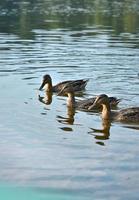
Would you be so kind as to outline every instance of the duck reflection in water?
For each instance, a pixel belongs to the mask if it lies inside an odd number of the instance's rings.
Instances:
[[[102,129],[97,129],[91,128],[90,127],[91,131],[87,133],[89,134],[92,135],[96,138],[95,139],[103,141],[104,140],[108,140],[110,136],[110,132],[111,122],[108,120],[103,120],[102,123]],[[97,144],[104,145],[104,143],[102,142],[97,142]]]
[[[67,105],[67,117],[57,116],[58,119],[57,120],[59,123],[73,125],[74,123],[75,109],[76,108],[68,107]]]
[[[43,97],[38,94],[38,100],[43,103],[47,105],[50,105],[52,102],[52,92],[45,92],[45,96],[43,96]]]

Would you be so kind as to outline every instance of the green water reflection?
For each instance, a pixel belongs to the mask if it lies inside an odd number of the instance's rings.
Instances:
[[[37,188],[36,189],[23,187],[19,187],[6,184],[0,184],[0,195],[1,199],[6,200],[39,200],[70,200],[72,195],[65,194],[63,193],[59,193],[55,191],[49,190],[45,190]],[[72,199],[78,199],[76,200],[83,199],[82,197],[78,198],[73,195]]]
[[[104,1],[96,0],[82,0],[78,1],[74,0],[57,0],[49,1],[51,0],[44,1],[40,0],[28,1],[14,1],[3,0],[0,4],[0,26],[1,32],[15,33],[25,38],[33,37],[32,29],[49,29],[64,28],[79,29],[84,29],[84,27],[95,26],[106,27],[114,30],[113,34],[119,34],[124,32],[133,33],[137,33],[139,28],[139,7],[138,0],[135,1],[125,0],[118,1],[114,0],[102,0]]]

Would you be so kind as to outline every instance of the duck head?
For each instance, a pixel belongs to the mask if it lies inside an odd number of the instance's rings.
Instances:
[[[45,87],[43,86],[46,86],[46,84],[51,84],[52,86],[52,80],[50,76],[50,75],[47,74],[43,76],[43,80],[41,85],[39,89],[40,90],[41,90]]]
[[[89,106],[88,110],[90,110],[96,107],[100,106],[104,104],[106,105],[109,104],[109,99],[107,95],[105,94],[100,94],[102,95],[98,95],[95,100],[94,103],[90,106]]]

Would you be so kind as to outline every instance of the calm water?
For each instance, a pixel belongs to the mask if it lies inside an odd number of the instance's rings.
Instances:
[[[139,199],[138,189],[139,181],[139,125],[135,126],[128,124],[113,123],[106,135],[100,132],[93,132],[93,128],[98,129],[102,129],[101,120],[99,114],[93,114],[77,111],[70,122],[66,105],[66,97],[58,97],[54,94],[50,105],[42,104],[38,99],[38,89],[41,83],[42,77],[46,72],[53,77],[53,83],[68,79],[89,78],[89,82],[86,89],[82,97],[77,97],[77,99],[83,99],[103,93],[121,98],[123,99],[119,105],[118,109],[132,106],[139,106],[139,0],[130,1],[126,0],[118,2],[115,0],[83,0],[77,1],[71,0],[35,1],[9,1],[3,0],[0,4],[0,89],[1,93],[0,102],[1,107],[0,118],[0,195],[3,200],[17,200],[15,199],[27,200],[58,199],[56,200],[81,199],[87,200],[96,199],[112,199],[116,200],[123,199]],[[44,96],[43,91],[39,95]]]

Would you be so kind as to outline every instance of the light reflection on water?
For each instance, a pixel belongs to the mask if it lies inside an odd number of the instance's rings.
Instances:
[[[58,97],[54,94],[51,101],[46,105],[39,101],[37,88],[38,90],[43,75],[47,73],[52,76],[54,84],[63,80],[70,79],[89,78],[90,80],[85,91],[82,96],[78,96],[77,99],[87,98],[101,93],[105,93],[123,99],[118,108],[133,106],[138,106],[139,100],[139,77],[138,79],[139,68],[138,63],[139,51],[136,47],[139,41],[138,34],[128,34],[128,40],[126,40],[127,35],[122,34],[118,36],[113,35],[113,30],[107,27],[89,26],[83,30],[59,29],[61,28],[51,30],[33,29],[34,39],[23,39],[13,34],[0,33],[0,87],[1,95],[0,102],[1,106],[0,125],[0,180],[22,186],[36,188],[41,193],[48,190],[75,197],[84,197],[85,199],[98,198],[106,199],[111,198],[116,194],[117,199],[130,198],[137,199],[138,191],[138,173],[139,169],[138,148],[139,127],[123,124],[112,123],[109,130],[104,133],[99,114],[95,113],[94,114],[77,111],[74,113],[69,113],[66,107],[66,97]],[[43,96],[42,92],[39,96]]]

